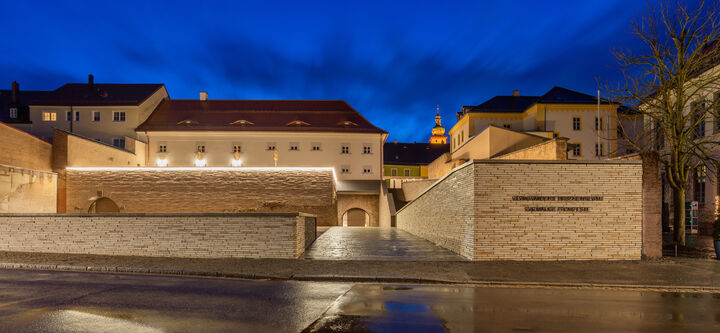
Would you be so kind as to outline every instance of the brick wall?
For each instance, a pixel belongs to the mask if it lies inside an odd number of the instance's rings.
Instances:
[[[319,225],[337,225],[336,204],[334,197],[334,179],[331,170],[285,169],[246,169],[240,168],[236,170],[203,168],[193,169],[146,169],[140,168],[79,170],[70,168],[66,172],[67,199],[66,208],[68,213],[86,213],[92,201],[90,199],[98,196],[98,192],[115,202],[123,213],[137,212],[141,213],[188,212],[276,212],[301,211],[317,215]]]
[[[0,215],[0,251],[95,254],[106,255],[179,257],[204,258],[296,258],[305,251],[305,221],[310,215],[299,213],[211,214],[135,214],[101,215],[65,214],[55,215]]]
[[[642,166],[639,162],[616,161],[602,162],[548,161],[544,162],[534,161],[522,162],[474,160],[456,169],[398,212],[397,217],[400,228],[425,238],[474,260],[529,260],[640,259],[642,244]],[[547,200],[539,200],[541,195]]]
[[[338,193],[337,200],[337,210],[336,210],[338,225],[342,225],[342,219],[344,214],[349,210],[355,208],[359,208],[365,211],[369,216],[369,222],[371,227],[379,227],[379,206],[380,194],[358,194]]]

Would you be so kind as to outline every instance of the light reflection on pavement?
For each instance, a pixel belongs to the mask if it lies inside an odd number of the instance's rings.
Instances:
[[[477,287],[450,285],[384,284],[278,281],[263,281],[143,275],[13,270],[0,270],[0,332],[325,332],[428,332],[547,331],[592,332],[627,331],[673,331],[720,332],[720,294],[706,293],[681,293],[591,289]]]

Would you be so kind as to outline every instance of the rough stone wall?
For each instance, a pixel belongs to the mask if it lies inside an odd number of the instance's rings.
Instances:
[[[57,175],[53,173],[3,166],[0,165],[0,213],[56,213]]]
[[[104,255],[145,256],[207,258],[295,258],[302,254],[305,248],[304,227],[306,215],[295,213],[278,213],[274,214],[165,214],[75,215],[0,215],[0,251],[95,254]]]
[[[219,169],[136,169],[128,169],[67,170],[67,212],[76,213],[88,212],[92,197],[98,197],[98,193],[114,201],[123,213],[212,212],[276,212],[299,211],[317,215],[319,225],[337,225],[336,214],[336,203],[334,199],[334,179],[331,171],[314,170],[267,169],[263,170],[238,168],[237,170]]]
[[[468,163],[458,168],[436,183],[414,201],[405,206],[397,212],[396,221],[398,228],[409,232],[462,255],[472,260],[473,254],[474,202],[473,167],[472,163]]]
[[[4,165],[9,166],[42,171],[52,171],[51,163],[52,153],[52,145],[45,141],[8,125],[4,123],[0,122],[0,165]]]
[[[425,238],[474,260],[584,260],[588,259],[633,260],[641,258],[642,240],[642,164],[635,162],[574,162],[568,161],[524,162],[484,161],[476,160],[455,170],[398,212],[398,227]],[[545,200],[537,196],[555,198],[551,200]],[[461,237],[471,235],[472,240]],[[468,186],[473,187],[468,194]],[[596,197],[591,202],[588,197]]]
[[[348,194],[340,192],[337,197],[337,218],[338,224],[334,225],[342,225],[342,218],[344,213],[353,208],[359,208],[368,213],[370,221],[370,227],[379,227],[379,203],[380,197],[379,195],[365,194]]]
[[[533,146],[495,157],[492,159],[507,160],[567,160],[567,146],[568,138],[557,138],[552,140],[537,144]]]

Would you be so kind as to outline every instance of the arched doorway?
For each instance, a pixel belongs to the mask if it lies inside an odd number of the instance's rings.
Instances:
[[[348,210],[344,213],[342,218],[343,226],[352,227],[362,227],[369,226],[370,222],[370,217],[368,213],[364,210],[359,208],[353,208]]]
[[[96,200],[91,204],[89,210],[88,208],[88,213],[119,213],[119,207],[114,201],[110,199],[105,197],[101,197]]]

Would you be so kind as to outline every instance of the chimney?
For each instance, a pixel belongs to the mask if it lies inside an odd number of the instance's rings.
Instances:
[[[89,74],[88,77],[88,84],[90,89],[93,89],[94,87],[94,76],[91,74]]]
[[[512,92],[512,96],[519,96],[521,95],[519,90],[513,90]]]
[[[204,91],[200,91],[199,94],[199,99],[202,101],[206,101],[208,98],[208,92]]]
[[[11,98],[11,102],[16,105],[18,101],[19,85],[16,81],[13,81],[12,84]]]
[[[398,142],[397,138],[396,140],[395,138],[394,143],[397,144]]]

